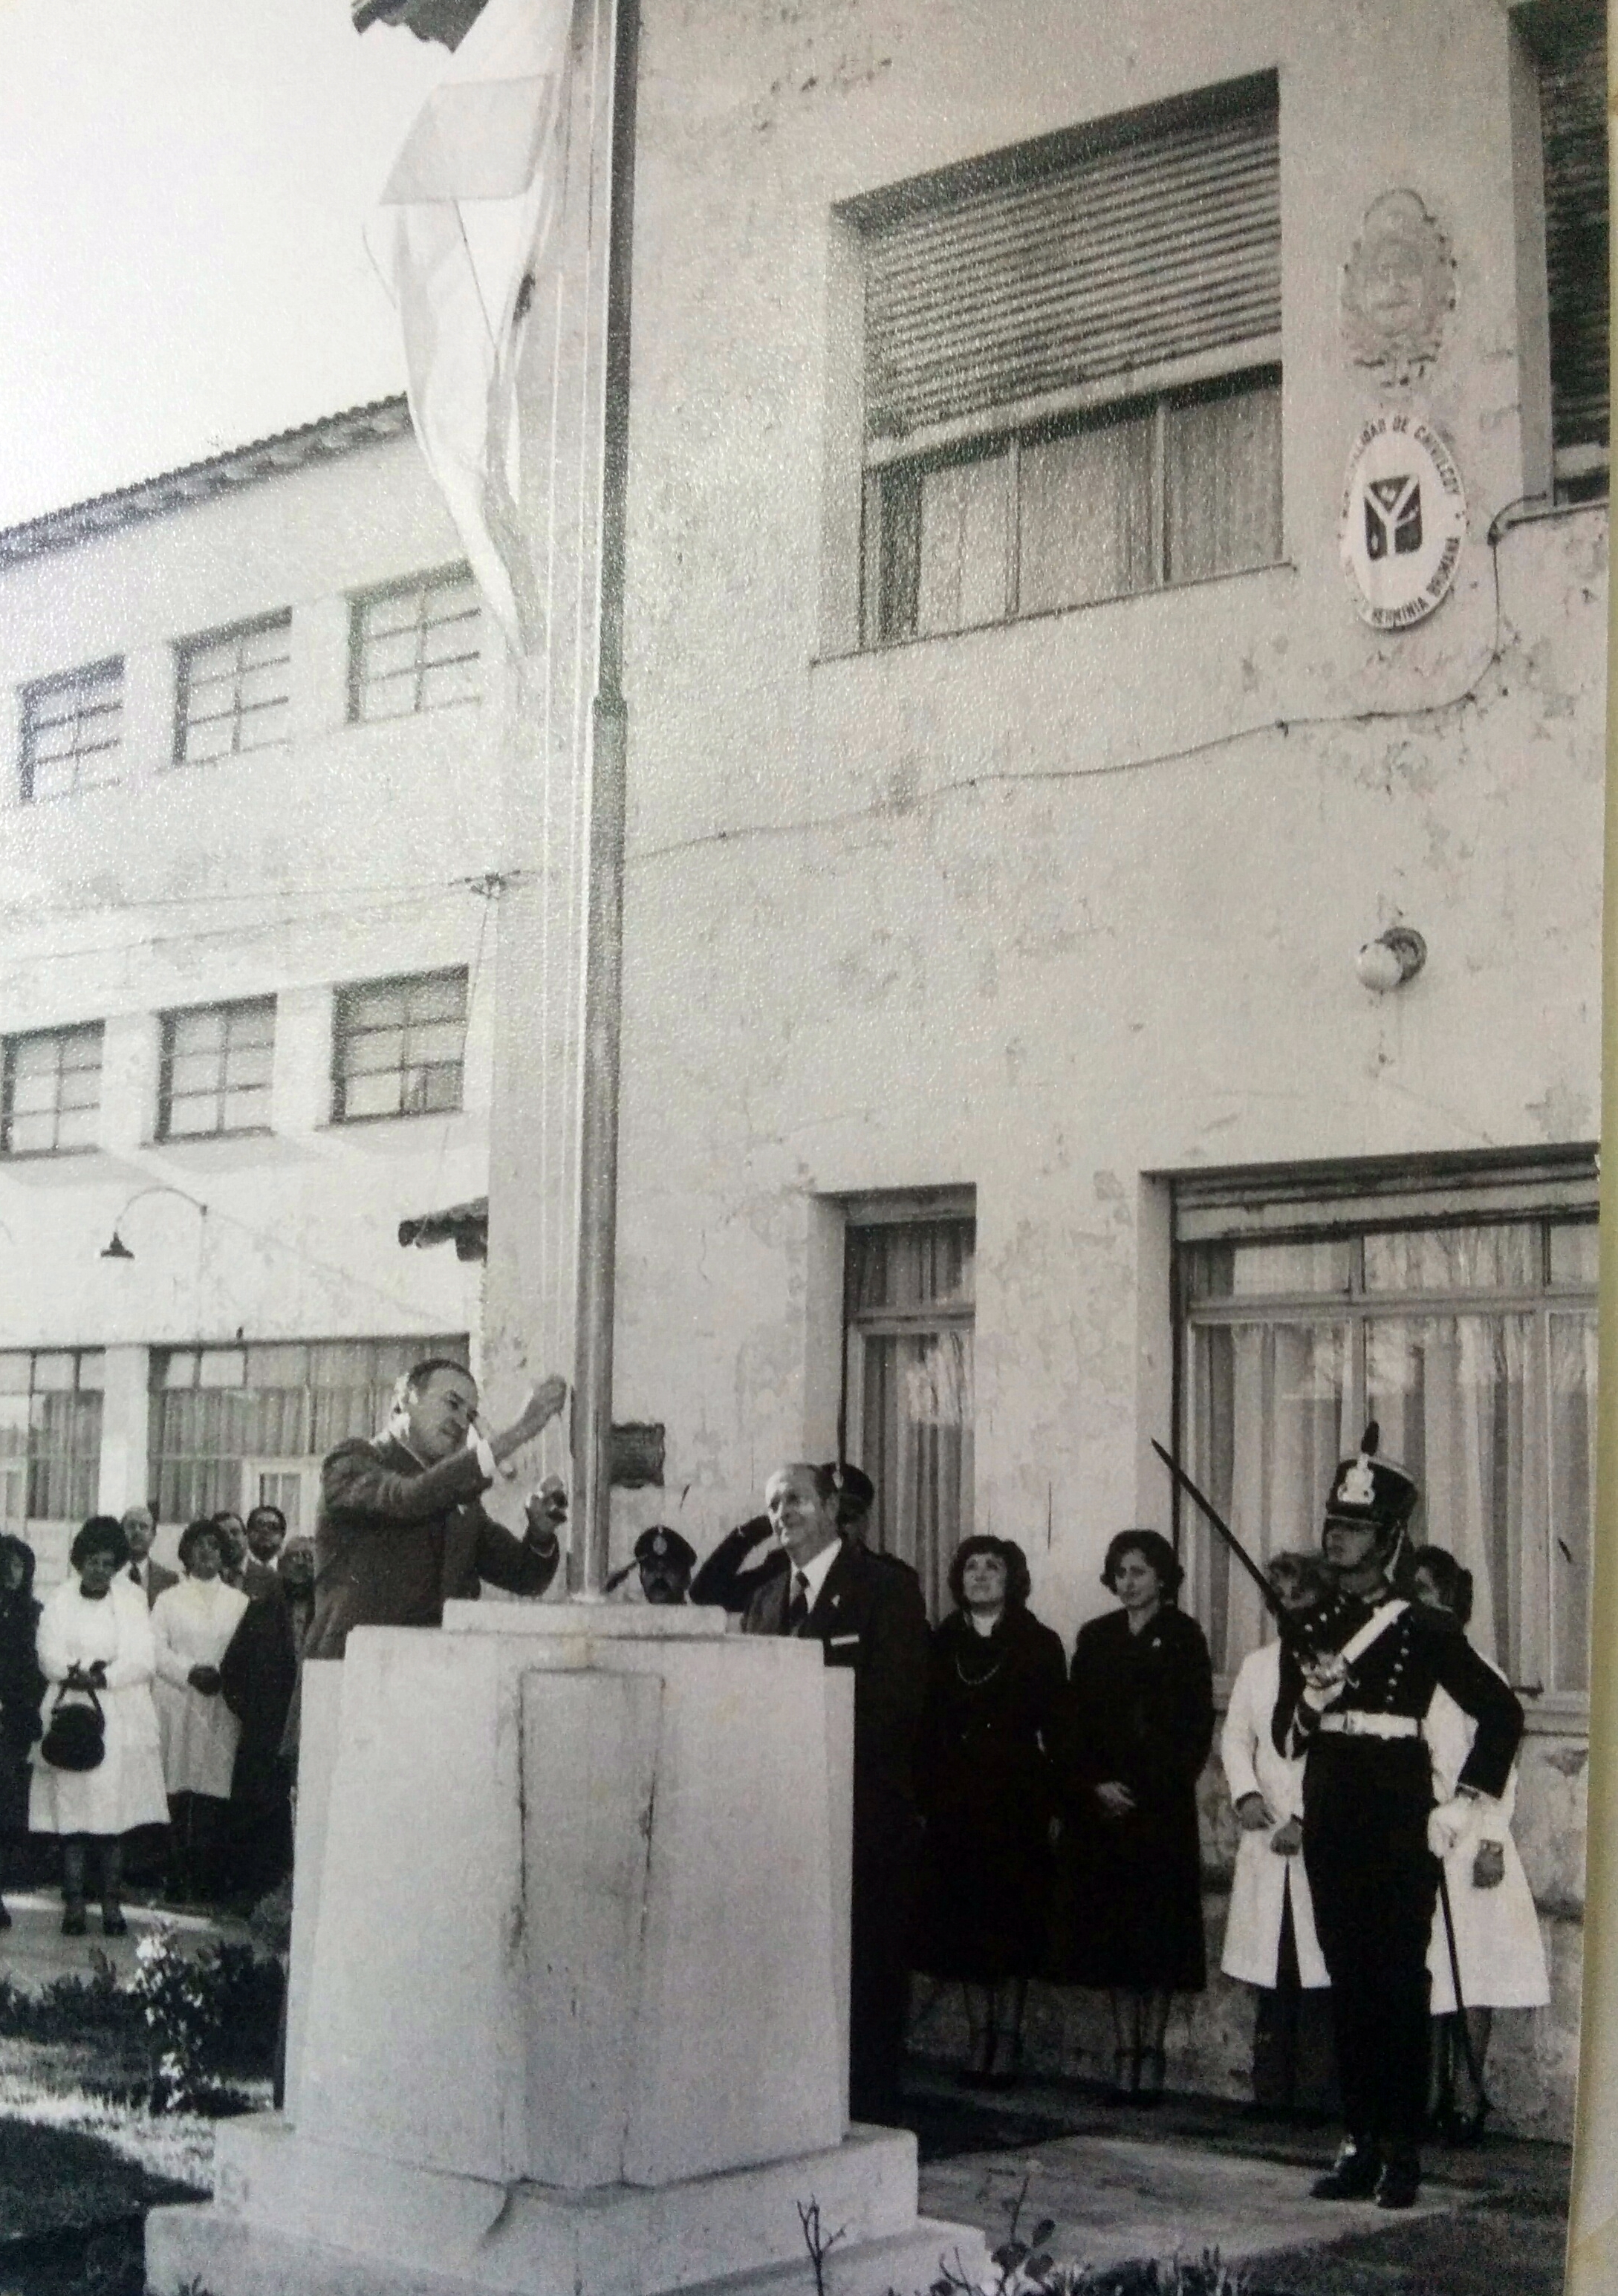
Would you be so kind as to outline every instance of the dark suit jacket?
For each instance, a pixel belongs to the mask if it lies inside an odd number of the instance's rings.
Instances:
[[[916,1755],[929,1676],[930,1635],[919,1580],[908,1566],[844,1540],[800,1634],[821,1641],[826,1664],[854,1669],[854,1820],[857,1837],[914,1817]],[[790,1569],[770,1570],[746,1609],[742,1630],[762,1635],[782,1634],[790,1595]]]
[[[147,1595],[149,1608],[154,1605],[159,1595],[179,1583],[179,1574],[170,1570],[154,1559],[149,1558],[147,1569],[142,1582]]]
[[[522,1540],[488,1517],[477,1501],[487,1484],[475,1453],[464,1449],[426,1468],[396,1439],[344,1442],[324,1460],[315,1530],[316,1589],[314,1614],[303,1655],[311,1659],[341,1656],[349,1631],[357,1625],[439,1626],[446,1599],[476,1597],[484,1580],[518,1595],[538,1595],[550,1585],[561,1556],[557,1538]]]

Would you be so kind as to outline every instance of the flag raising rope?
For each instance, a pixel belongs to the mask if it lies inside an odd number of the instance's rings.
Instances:
[[[532,657],[545,636],[545,614],[520,522],[522,437],[515,379],[524,327],[543,285],[559,211],[563,176],[571,0],[489,0],[411,128],[393,166],[369,238],[374,257],[399,311],[411,417],[423,451],[448,507],[485,599],[519,658]]]

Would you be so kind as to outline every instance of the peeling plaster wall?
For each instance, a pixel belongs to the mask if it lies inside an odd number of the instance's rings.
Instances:
[[[1167,1345],[1161,1245],[1137,1233],[1142,1175],[1181,1168],[1588,1140],[1597,1129],[1606,513],[1604,504],[1489,529],[1544,468],[1543,398],[1518,297],[1511,29],[1494,0],[1077,7],[1053,0],[932,10],[892,0],[647,0],[641,123],[628,563],[631,778],[617,1413],[667,1423],[669,1490],[621,1499],[617,1541],[670,1506],[700,1547],[756,1507],[761,1477],[779,1456],[824,1455],[834,1434],[816,1362],[837,1340],[814,1279],[817,1199],[850,1192],[975,1184],[978,1207],[976,1520],[1028,1546],[1037,1607],[1066,1637],[1105,1601],[1096,1574],[1111,1531],[1163,1513],[1163,1490],[1143,1467],[1138,1350]],[[966,156],[1271,67],[1280,74],[1285,562],[1252,574],[868,653],[850,653],[850,258],[836,202]],[[1458,302],[1422,398],[1452,443],[1468,494],[1470,529],[1450,598],[1419,628],[1384,637],[1357,619],[1337,558],[1337,514],[1348,449],[1383,393],[1342,346],[1339,275],[1371,199],[1400,184],[1418,191],[1454,248]],[[1577,1934],[1577,1816],[1543,1769],[1576,1741],[1537,1740],[1522,1800],[1557,1970],[1557,2005],[1502,2077],[1522,2126],[1567,2128]],[[1427,969],[1400,995],[1376,999],[1354,977],[1357,946],[1398,918],[1426,936]],[[1181,2037],[1179,2071],[1220,2085],[1241,2055],[1236,2005],[1216,1995]]]

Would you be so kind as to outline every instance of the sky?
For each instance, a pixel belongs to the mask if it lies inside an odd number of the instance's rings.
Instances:
[[[364,247],[362,227],[419,104],[450,62],[446,51],[382,25],[357,37],[347,0],[0,0],[0,523],[1,527],[404,388],[394,314]]]

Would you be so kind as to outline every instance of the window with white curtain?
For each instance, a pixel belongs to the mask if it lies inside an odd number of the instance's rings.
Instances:
[[[1318,1545],[1322,1502],[1336,1461],[1352,1451],[1368,1418],[1379,1422],[1382,1452],[1405,1464],[1423,1489],[1412,1538],[1449,1549],[1474,1575],[1473,1643],[1534,1701],[1576,1702],[1588,1693],[1588,1597],[1595,1478],[1597,1234],[1592,1210],[1377,1228],[1372,1210],[1360,1229],[1318,1235],[1182,1242],[1178,1251],[1184,1455],[1192,1474],[1255,1556]],[[1181,1518],[1199,1606],[1220,1670],[1232,1672],[1265,1630],[1258,1592],[1203,1525]]]
[[[153,1349],[151,1361],[150,1487],[162,1521],[181,1522],[226,1508],[243,1513],[263,1501],[280,1505],[292,1528],[311,1529],[312,1511],[300,1522],[300,1494],[308,1489],[323,1458],[344,1439],[376,1435],[386,1424],[395,1382],[418,1362],[439,1357],[466,1363],[468,1343],[464,1334]]]
[[[863,639],[866,646],[948,632],[1272,564],[1282,556],[1278,84],[1265,74],[981,157],[933,176],[885,187],[843,209],[858,235],[864,269]]]
[[[973,1529],[973,1419],[974,1220],[947,1200],[931,1207],[923,1200],[911,1216],[883,1219],[881,1199],[850,1209],[846,1243],[844,1455],[870,1476],[876,1494],[867,1539],[877,1549],[895,1554],[916,1569],[933,1619],[949,1608],[946,1583],[952,1552]]]

